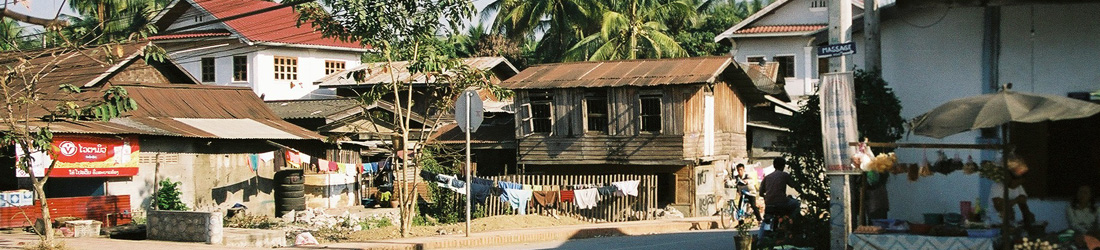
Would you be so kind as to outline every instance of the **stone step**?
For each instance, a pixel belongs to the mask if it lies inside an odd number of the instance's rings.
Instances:
[[[287,242],[286,233],[282,230],[247,229],[233,228],[224,228],[224,239],[221,245],[237,247],[260,247],[267,248],[288,246]]]

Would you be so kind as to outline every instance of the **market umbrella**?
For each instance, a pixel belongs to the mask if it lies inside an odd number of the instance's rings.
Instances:
[[[911,132],[920,135],[939,138],[971,130],[1001,126],[1010,122],[1033,123],[1037,122],[1084,118],[1100,113],[1100,105],[1070,98],[1050,95],[1023,93],[1012,91],[1001,91],[994,94],[989,94],[952,100],[926,113],[916,117],[913,121]]]
[[[1012,122],[1034,123],[1036,122],[1075,119],[1089,117],[1100,113],[1100,105],[1084,101],[1058,96],[1017,92],[1008,90],[1003,90],[997,93],[963,98],[952,100],[928,112],[914,118],[910,131],[915,134],[939,138],[971,130],[1003,126],[1002,135],[1006,142],[1002,146],[1003,153],[1007,155],[1007,123]],[[1006,235],[1009,223],[1002,222],[1003,229]],[[1003,197],[1007,197],[1008,193],[1007,185],[1004,185]],[[1007,157],[1002,157],[1002,164],[1007,168]],[[1004,211],[1009,209],[1006,201]]]

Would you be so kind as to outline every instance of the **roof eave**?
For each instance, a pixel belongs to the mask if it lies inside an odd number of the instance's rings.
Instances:
[[[253,45],[267,46],[288,47],[298,48],[315,49],[321,49],[330,50],[345,51],[360,52],[365,53],[375,51],[367,48],[355,48],[335,46],[322,45],[300,44],[288,43],[265,41],[252,41],[248,40],[246,44]]]

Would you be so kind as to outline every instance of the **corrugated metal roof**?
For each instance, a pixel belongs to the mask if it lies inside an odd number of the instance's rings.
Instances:
[[[747,27],[736,31],[734,34],[748,34],[771,33],[801,32],[815,31],[823,29],[827,26],[823,24],[813,24],[811,25],[777,25],[761,26]]]
[[[147,42],[117,46],[107,46],[85,49],[84,51],[59,54],[30,59],[27,68],[49,67],[57,57],[62,59],[55,71],[42,77],[36,90],[42,93],[41,102],[17,108],[26,109],[31,126],[39,127],[48,125],[56,133],[161,135],[169,136],[234,139],[285,139],[293,137],[297,139],[323,139],[320,135],[284,121],[269,110],[250,88],[207,86],[192,84],[155,84],[111,83],[111,76],[133,66]],[[138,104],[138,108],[108,122],[86,121],[59,121],[48,123],[38,120],[49,114],[45,107],[53,108],[60,101],[73,101],[81,105],[97,99],[109,88],[115,86],[124,87],[131,98]],[[238,129],[244,126],[216,129],[201,127],[174,119],[220,119],[231,120],[263,133],[242,133],[231,135],[224,133],[225,129]],[[85,86],[81,94],[67,94],[57,89],[62,84]],[[124,59],[115,59],[113,64],[104,64],[84,56],[105,57],[108,52]],[[16,62],[13,54],[1,54],[0,60],[9,59],[2,64],[9,67]],[[282,131],[278,133],[271,132],[272,129]],[[30,52],[40,54],[48,51]],[[153,67],[158,70],[166,70],[160,67]]]
[[[302,45],[327,47],[335,49],[349,49],[357,51],[368,51],[369,46],[365,47],[356,42],[343,41],[333,38],[325,38],[320,32],[313,29],[312,23],[307,21],[299,25],[298,20],[299,15],[290,6],[269,11],[242,17],[223,22],[230,30],[251,42],[272,45]],[[167,19],[190,18],[189,16],[184,16],[185,11],[192,6],[196,6],[201,9],[219,19],[280,5],[276,2],[259,0],[179,0],[170,4],[171,8],[158,16],[158,26],[164,29],[169,25],[165,23],[170,20],[161,21],[160,18],[164,16],[173,16]]]
[[[619,61],[581,62],[538,65],[531,67],[508,79],[501,83],[502,87],[512,89],[532,89],[555,88],[590,87],[647,86],[685,84],[713,83],[718,75],[724,71],[732,62],[731,57],[702,57]]]
[[[230,139],[250,139],[254,138],[277,139],[304,139],[297,136],[251,119],[213,119],[191,118],[173,118],[175,120],[211,134],[219,138]]]
[[[354,99],[321,99],[319,100],[300,100],[278,101],[269,101],[265,103],[276,115],[284,119],[328,118],[333,115],[343,113],[359,107],[359,102]]]
[[[385,63],[365,63],[357,67],[334,73],[328,75],[313,82],[322,87],[338,87],[390,83],[392,79],[388,70],[384,68]],[[462,59],[467,66],[483,70],[488,70],[499,67],[518,73],[517,69],[503,57],[476,57]],[[419,83],[423,83],[427,81],[423,74],[410,75],[407,69],[408,61],[398,61],[392,63],[389,68],[395,72],[395,78],[408,82]],[[346,77],[351,72],[362,71],[365,70],[366,74],[363,82],[357,82],[353,79]]]

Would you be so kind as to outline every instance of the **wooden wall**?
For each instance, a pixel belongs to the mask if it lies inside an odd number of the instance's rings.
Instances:
[[[516,111],[516,135],[519,140],[519,164],[682,164],[703,156],[704,102],[705,95],[715,95],[715,155],[728,155],[734,157],[747,157],[747,148],[745,136],[745,106],[732,88],[724,82],[719,82],[712,88],[703,84],[683,85],[670,85],[655,87],[624,87],[608,88],[609,127],[607,134],[587,134],[584,107],[585,88],[550,89],[553,96],[553,131],[549,134],[530,134],[525,127],[526,110]],[[657,134],[639,131],[640,96],[649,93],[662,94],[662,131]],[[528,93],[534,90],[516,90],[515,107],[522,109],[528,102]]]

